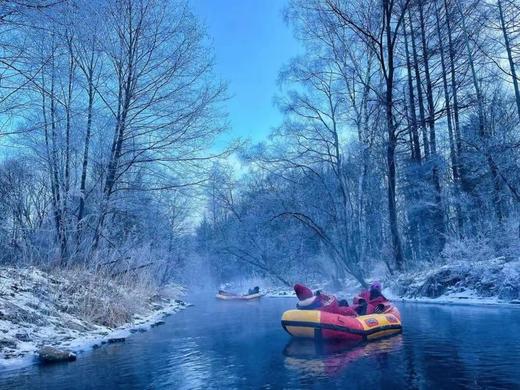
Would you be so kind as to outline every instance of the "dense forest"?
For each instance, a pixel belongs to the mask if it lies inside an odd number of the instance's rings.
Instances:
[[[274,100],[285,118],[264,143],[234,142],[217,148],[219,138],[226,130],[226,84],[215,74],[213,50],[204,28],[184,1],[134,0],[2,1],[0,32],[0,262],[10,265],[53,268],[82,267],[114,275],[147,273],[161,283],[207,270],[217,283],[244,276],[268,276],[278,283],[291,284],[296,278],[355,279],[363,285],[374,272],[391,275],[455,260],[511,259],[520,248],[519,204],[520,200],[520,2],[513,0],[291,0],[282,15],[304,49],[279,72],[279,92]]]
[[[252,147],[242,155],[250,170],[237,181],[225,166],[216,167],[212,174],[206,218],[198,231],[199,246],[219,265],[223,275],[231,271],[224,266],[233,259],[270,274],[282,281],[289,275],[307,273],[326,274],[337,280],[349,275],[363,284],[373,272],[393,274],[455,260],[489,260],[499,257],[512,258],[518,250],[519,235],[518,208],[520,199],[519,150],[520,91],[517,66],[520,58],[520,3],[513,1],[452,1],[448,0],[390,1],[292,0],[284,16],[306,50],[280,72],[281,91],[276,101],[286,118],[266,143]]]

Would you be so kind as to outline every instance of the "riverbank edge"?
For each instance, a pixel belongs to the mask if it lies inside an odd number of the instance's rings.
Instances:
[[[436,298],[425,298],[427,297],[414,298],[404,297],[396,295],[389,289],[385,289],[383,293],[388,299],[394,302],[414,303],[425,304],[449,305],[470,306],[498,307],[515,308],[520,309],[520,301],[502,301],[497,298],[476,297],[472,298],[463,297],[463,298],[447,295]],[[267,292],[266,297],[271,298],[292,298],[296,299],[296,296],[293,291],[288,290],[284,292],[268,293]],[[346,294],[343,292],[334,292],[331,294],[342,297]]]
[[[520,306],[520,259],[506,259],[504,256],[484,261],[473,261],[461,260],[447,264],[442,263],[425,268],[399,274],[392,277],[374,274],[367,280],[372,281],[378,280],[382,282],[384,289],[383,293],[388,299],[396,301],[437,304],[462,305],[502,306],[515,307]],[[361,285],[350,278],[343,282],[343,286],[339,292],[336,287],[329,291],[326,287],[322,290],[335,294],[339,297],[351,299],[360,291]],[[287,287],[273,288],[268,295],[275,296],[294,296],[294,292]],[[320,286],[317,282],[310,285],[315,290]]]
[[[74,270],[66,271],[58,270],[51,272],[34,267],[0,267],[0,372],[41,362],[48,358],[60,360],[64,357],[74,360],[78,355],[106,344],[122,342],[135,333],[145,332],[156,326],[163,324],[163,319],[190,306],[182,300],[186,292],[183,286],[176,284],[169,284],[160,288],[145,284],[131,284]],[[48,356],[50,350],[56,356]],[[45,349],[45,357],[40,354]]]
[[[85,353],[104,346],[114,342],[124,342],[129,337],[136,336],[140,333],[146,332],[157,326],[162,325],[164,319],[172,315],[193,305],[175,298],[173,301],[159,309],[155,310],[144,316],[137,316],[136,320],[127,324],[122,325],[109,331],[105,334],[99,334],[99,329],[91,332],[86,332],[84,336],[74,339],[68,345],[58,344],[54,345],[54,347],[72,352],[79,357]],[[39,360],[38,351],[34,349],[31,353],[21,357],[6,359],[0,357],[0,371],[14,370],[37,364],[45,364]]]
[[[487,307],[494,307],[515,308],[520,309],[520,301],[503,301],[484,298],[466,299],[454,298],[449,296],[436,298],[412,298],[393,296],[391,295],[387,298],[395,302],[414,303],[436,305],[478,306]]]

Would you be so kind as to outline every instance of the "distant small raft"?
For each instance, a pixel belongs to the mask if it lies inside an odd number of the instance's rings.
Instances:
[[[260,293],[245,295],[240,295],[228,293],[217,293],[216,296],[217,299],[226,300],[237,300],[246,301],[253,300],[261,298],[264,294]]]
[[[355,342],[358,341],[369,341],[396,334],[401,332],[402,328],[399,311],[395,307],[391,307],[389,310],[381,314],[374,314],[355,317],[339,315],[337,314],[314,310],[290,310],[285,312],[282,317],[282,326],[291,336],[301,338],[310,338],[318,340],[342,340]]]

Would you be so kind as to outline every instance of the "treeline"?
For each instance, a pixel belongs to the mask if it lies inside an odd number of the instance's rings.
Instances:
[[[0,130],[0,262],[13,264],[34,263],[63,266],[83,264],[109,268],[114,275],[159,264],[164,278],[185,260],[182,243],[188,227],[193,187],[205,181],[208,162],[215,157],[210,151],[213,140],[224,130],[225,122],[221,112],[226,88],[213,74],[213,57],[204,32],[185,1],[135,0],[36,0],[32,1],[3,1],[0,7],[0,112],[2,123]]]
[[[225,166],[216,167],[209,196],[208,214],[199,229],[199,249],[210,257],[217,273],[233,260],[246,270],[268,274],[287,281],[302,271],[316,270],[337,280],[348,274],[363,284],[375,267],[382,263],[390,274],[428,265],[438,261],[490,259],[500,256],[512,259],[519,248],[520,156],[520,97],[518,68],[520,64],[520,4],[513,0],[291,0],[284,16],[305,50],[280,72],[282,91],[277,101],[286,119],[265,144],[253,147],[244,155],[249,171],[236,183]]]

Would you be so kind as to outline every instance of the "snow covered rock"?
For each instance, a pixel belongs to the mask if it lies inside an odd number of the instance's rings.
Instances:
[[[112,337],[114,338],[110,338],[107,340],[109,344],[120,343],[125,342],[125,337]]]
[[[14,349],[18,346],[17,345],[16,341],[8,339],[0,339],[0,350],[9,349]]]
[[[30,336],[26,332],[22,332],[20,333],[16,333],[15,336],[19,341],[26,342],[30,342],[31,340]]]
[[[68,350],[63,350],[50,346],[43,346],[38,352],[39,357],[42,362],[47,363],[51,363],[68,361],[72,361],[76,360],[76,354]]]

